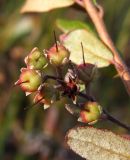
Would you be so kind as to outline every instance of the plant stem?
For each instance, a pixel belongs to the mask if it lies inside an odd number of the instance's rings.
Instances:
[[[118,125],[118,126],[122,126],[120,127],[127,129],[130,133],[130,126],[128,126],[115,118],[111,115],[105,110],[103,108],[103,113],[105,114],[107,119],[112,122]]]
[[[103,20],[103,12],[104,14],[102,7],[99,5],[94,5],[92,0],[82,0],[79,4],[79,0],[75,0],[76,3],[84,8],[86,8],[85,9],[89,15],[99,35],[99,36],[103,42],[112,52],[114,57],[113,60],[113,64],[114,64],[117,71],[124,84],[127,91],[130,97],[130,74],[128,68],[125,63],[120,56],[120,55],[115,46],[107,31],[106,27]]]
[[[58,82],[64,86],[65,84],[65,82],[61,79],[58,77],[53,76],[49,75],[46,75],[41,78],[43,78],[42,82],[43,84],[49,79],[51,79]]]
[[[77,92],[77,95],[86,99],[93,102],[95,101],[94,98],[86,94],[80,93],[82,92]]]

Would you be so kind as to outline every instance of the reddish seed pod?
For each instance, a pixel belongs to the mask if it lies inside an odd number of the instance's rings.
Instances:
[[[88,63],[84,64],[82,64],[77,67],[78,78],[79,76],[81,80],[86,83],[87,82],[89,82],[93,80],[97,75],[97,67],[95,65]]]
[[[59,44],[55,45],[52,47],[50,49],[47,53],[47,56],[50,61],[50,63],[54,65],[55,66],[59,66],[65,64],[69,59],[70,53],[63,45]]]

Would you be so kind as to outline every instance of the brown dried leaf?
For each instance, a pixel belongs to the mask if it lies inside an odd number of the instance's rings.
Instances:
[[[97,129],[92,127],[78,127],[69,131],[69,132],[67,136],[67,143],[73,151],[74,151],[82,157],[87,159],[88,160],[130,160],[130,141],[127,139],[115,134],[110,131]]]
[[[26,0],[25,4],[24,5],[21,10],[21,13],[30,12],[46,12],[56,8],[66,7],[71,5],[74,4],[74,0]]]

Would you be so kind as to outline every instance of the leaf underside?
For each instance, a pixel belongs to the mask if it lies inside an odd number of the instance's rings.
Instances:
[[[70,58],[75,64],[79,64],[78,65],[83,63],[82,51],[81,46],[81,42],[82,42],[84,50],[85,59],[86,63],[90,63],[96,65],[97,65],[98,68],[102,67],[106,67],[107,66],[112,62],[113,58],[113,56],[111,52],[96,36],[96,35],[89,31],[84,29],[77,29],[63,36],[61,36],[61,40],[62,42],[65,46],[70,52],[71,53]]]
[[[71,129],[67,135],[67,143],[71,149],[82,157],[88,160],[130,160],[130,141],[127,139],[115,134],[110,131],[97,129],[92,127],[76,127],[78,128]]]
[[[66,7],[70,6],[74,4],[74,0],[26,0],[26,1],[21,10],[21,13],[30,12],[45,12],[49,11],[53,9],[59,8]]]

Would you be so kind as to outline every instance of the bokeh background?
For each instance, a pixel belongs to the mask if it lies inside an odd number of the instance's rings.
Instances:
[[[65,18],[85,21],[89,22],[90,20],[83,11],[75,6],[68,8],[54,10],[48,13],[41,13],[21,14],[20,10],[25,1],[23,0],[0,0],[0,160],[73,160],[83,160],[77,155],[69,150],[65,142],[65,133],[71,128],[77,125],[84,125],[77,122],[75,118],[66,111],[64,107],[64,101],[57,104],[57,106],[52,107],[44,111],[42,107],[35,107],[24,110],[24,108],[32,104],[32,96],[26,97],[19,87],[13,87],[14,82],[17,80],[20,73],[20,68],[24,66],[24,57],[36,46],[42,50],[49,47],[54,43],[53,30],[55,30],[58,36],[61,32],[57,29],[56,22],[57,18]],[[97,99],[111,114],[130,126],[130,100],[119,77],[114,77],[116,72],[113,66],[112,66],[99,70],[100,75],[93,85],[93,93]],[[109,32],[112,38],[128,66],[130,67],[130,0],[100,0],[97,2],[101,3],[105,11],[104,19],[106,23]],[[98,123],[94,126],[102,128],[106,128],[120,134],[128,134],[127,131],[112,123],[107,121],[103,121]]]

